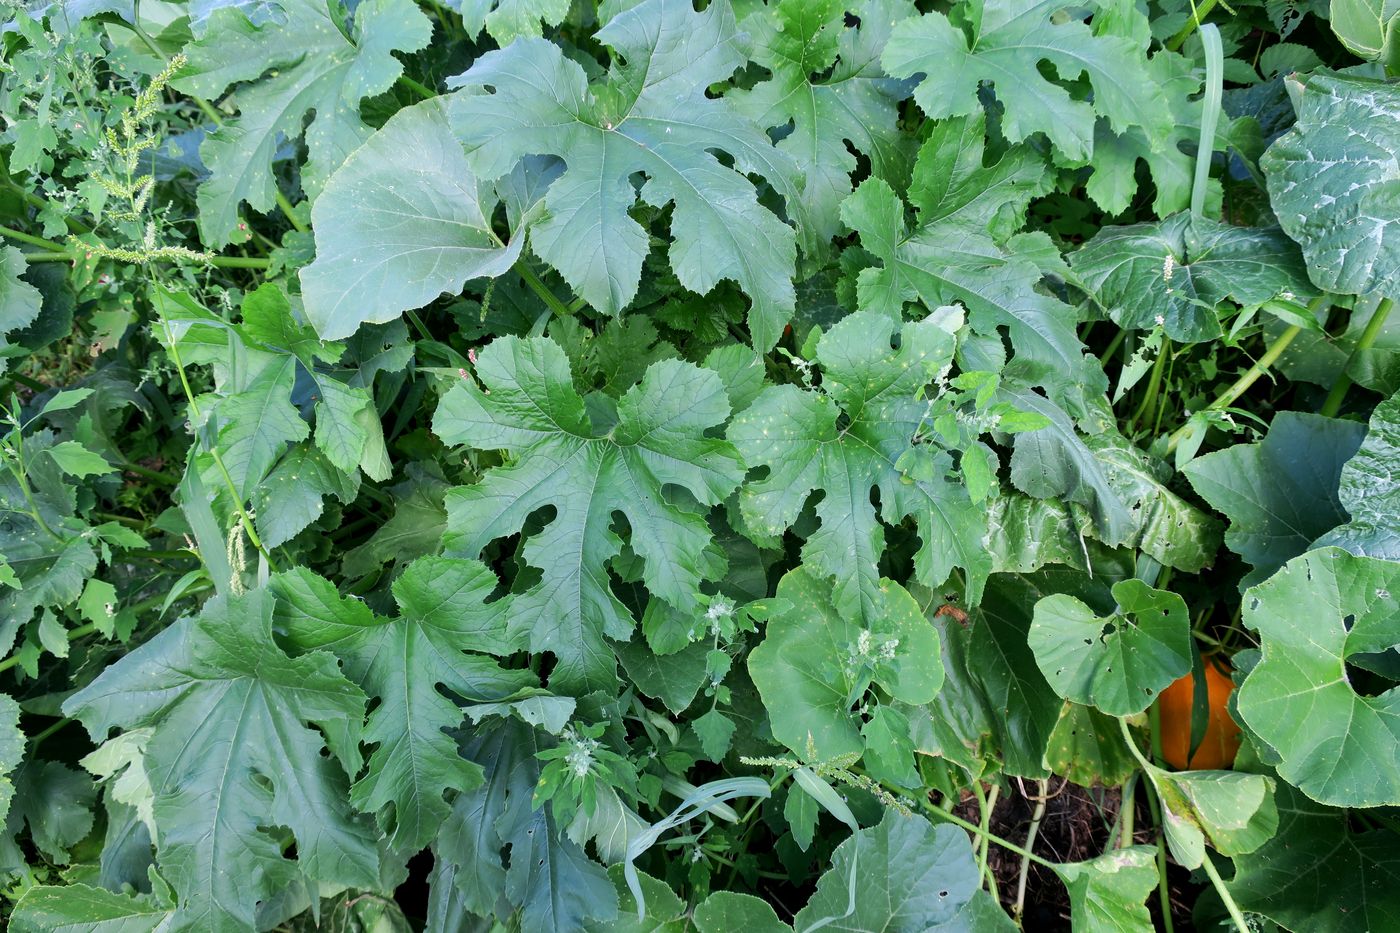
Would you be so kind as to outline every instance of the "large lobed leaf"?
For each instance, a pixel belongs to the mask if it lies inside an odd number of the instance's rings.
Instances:
[[[751,467],[768,467],[768,476],[745,484],[738,499],[746,526],[758,541],[771,541],[793,525],[813,493],[825,494],[814,510],[820,524],[801,550],[804,564],[814,573],[835,577],[834,601],[838,611],[869,624],[882,602],[879,564],[886,544],[883,522],[894,525],[906,518],[915,518],[922,546],[915,557],[916,575],[927,585],[941,585],[956,568],[965,571],[968,601],[975,604],[991,565],[980,543],[986,526],[964,487],[948,478],[953,466],[949,454],[928,446],[918,449],[930,459],[928,479],[909,477],[896,466],[912,443],[927,407],[918,394],[952,359],[954,336],[932,319],[903,326],[898,350],[891,349],[897,323],[884,314],[861,312],[845,318],[819,339],[814,360],[822,367],[822,389],[803,389],[791,385],[766,387],[751,406],[734,418],[727,435]],[[879,490],[879,510],[872,502],[872,490]]]
[[[299,650],[329,650],[342,659],[346,674],[378,702],[368,718],[363,741],[377,744],[365,773],[351,789],[351,800],[358,809],[377,814],[396,850],[415,851],[430,842],[449,810],[443,792],[469,790],[482,782],[480,768],[460,758],[455,740],[442,730],[460,725],[464,715],[458,702],[440,693],[440,685],[463,699],[479,702],[496,701],[536,682],[530,671],[504,671],[491,655],[508,655],[515,647],[505,635],[508,600],[486,603],[498,580],[476,561],[429,557],[412,562],[392,586],[402,614],[396,619],[383,619],[358,600],[340,597],[331,583],[301,567],[273,578],[272,589],[278,595],[277,620]]]
[[[1065,16],[1059,0],[983,0],[970,4],[959,24],[937,11],[897,24],[881,60],[886,70],[897,77],[925,74],[913,97],[932,119],[969,115],[982,108],[976,96],[981,82],[990,82],[1005,110],[1003,130],[1014,143],[1042,131],[1069,160],[1086,161],[1092,156],[1095,118],[1102,114],[1119,134],[1134,126],[1143,127],[1154,142],[1171,131],[1171,116],[1159,86],[1149,78],[1142,48],[1135,39],[1095,31],[1078,17]],[[1050,63],[1061,80],[1072,81],[1086,76],[1094,91],[1092,102],[1076,97],[1041,71],[1041,63]],[[1090,10],[1108,8],[1108,4],[1093,3]]]
[[[115,664],[64,703],[64,713],[82,721],[96,741],[112,730],[154,727],[142,757],[154,793],[157,863],[179,898],[172,930],[253,931],[256,906],[303,876],[314,881],[373,887],[379,880],[375,834],[350,812],[347,775],[357,771],[365,695],[342,675],[332,654],[317,651],[289,659],[272,639],[273,596],[265,590],[210,600],[197,617],[175,624]],[[269,826],[289,827],[296,842],[296,860],[287,859]]]
[[[519,233],[507,247],[496,239],[481,202],[479,188],[460,143],[449,130],[445,101],[437,98],[400,111],[335,171],[312,210],[318,259],[300,273],[307,314],[323,340],[348,338],[364,321],[387,322],[412,309],[423,306],[443,292],[457,293],[468,279],[499,276],[517,260],[525,238]]]
[[[724,387],[716,373],[675,359],[658,362],[608,411],[589,411],[575,388],[566,356],[552,339],[499,338],[481,352],[476,369],[485,389],[466,378],[453,386],[435,413],[433,429],[445,442],[516,453],[512,463],[490,470],[477,485],[452,490],[447,497],[448,526],[443,539],[447,553],[475,558],[489,542],[520,532],[533,512],[552,506],[555,517],[524,542],[524,560],[543,574],[539,582],[516,596],[506,634],[557,658],[549,683],[557,692],[580,693],[615,687],[615,660],[606,638],[628,641],[635,621],[611,590],[607,567],[624,543],[612,527],[614,513],[624,514],[630,526],[630,549],[643,560],[642,580],[653,596],[685,611],[699,611],[700,583],[721,573],[708,525],[695,503],[712,507],[737,486],[742,476],[739,455],[729,443],[706,436],[707,430],[724,422],[730,411]],[[693,498],[690,504],[662,489],[668,485],[680,487]]]
[[[704,90],[744,65],[734,15],[727,0],[719,0],[697,14],[688,0],[646,0],[616,15],[594,37],[618,54],[605,80],[590,84],[584,70],[556,45],[543,39],[521,38],[505,49],[485,54],[451,84],[466,90],[449,104],[453,128],[468,150],[468,162],[483,180],[505,176],[528,154],[554,154],[567,165],[545,195],[546,216],[531,229],[531,247],[598,311],[617,315],[636,297],[643,262],[651,247],[646,229],[628,214],[638,197],[630,177],[645,174],[640,199],[658,209],[672,204],[670,264],[684,288],[705,295],[722,279],[733,279],[753,302],[749,318],[755,348],[766,351],[776,343],[794,308],[794,230],[758,201],[758,191],[743,173],[759,174],[786,196],[797,192],[797,166],[727,100],[707,96]],[[735,162],[731,170],[713,152],[727,153]]]
[[[1278,774],[1314,799],[1331,805],[1356,807],[1400,804],[1400,692],[1392,689],[1375,696],[1362,695],[1352,684],[1349,663],[1358,656],[1388,651],[1400,642],[1400,563],[1354,556],[1337,548],[1325,548],[1296,557],[1265,582],[1245,593],[1244,622],[1259,634],[1263,658],[1245,678],[1238,695],[1238,710],[1247,726],[1281,756]]]
[[[371,132],[359,116],[360,100],[386,91],[403,71],[393,52],[423,49],[431,38],[432,22],[411,0],[367,0],[355,7],[352,24],[344,31],[327,3],[310,0],[290,0],[281,4],[279,17],[255,23],[244,10],[228,7],[215,9],[202,36],[186,48],[190,63],[176,84],[189,93],[212,96],[237,83],[252,82],[237,91],[240,114],[207,136],[200,153],[212,176],[200,186],[197,198],[201,236],[205,247],[217,248],[235,239],[242,202],[265,214],[274,207],[277,189],[271,166],[282,137],[299,138],[306,114],[315,112],[305,135],[310,157],[302,178],[313,196],[325,179]]]

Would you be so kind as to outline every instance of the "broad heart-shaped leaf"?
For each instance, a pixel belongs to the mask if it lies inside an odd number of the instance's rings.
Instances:
[[[968,27],[957,26],[941,13],[931,13],[897,24],[881,58],[887,72],[898,77],[926,74],[913,93],[917,104],[933,119],[971,114],[982,107],[976,96],[981,82],[991,82],[1004,110],[1002,130],[1013,143],[1042,131],[1070,161],[1083,162],[1091,158],[1096,114],[1106,117],[1116,133],[1137,125],[1146,129],[1149,139],[1159,140],[1171,131],[1171,116],[1160,88],[1149,79],[1145,56],[1138,42],[1122,36],[1096,34],[1077,17],[1064,17],[1058,0],[980,0],[966,14]],[[1041,64],[1049,63],[1062,80],[1073,81],[1085,76],[1093,90],[1092,102],[1074,98],[1066,88],[1044,77]],[[1093,3],[1090,8],[1103,9],[1107,4]]]
[[[1342,468],[1338,496],[1342,506],[1350,516],[1350,522],[1329,532],[1316,542],[1315,546],[1338,546],[1358,555],[1400,560],[1400,476],[1395,467],[1400,461],[1400,393],[1379,404],[1372,413],[1367,433],[1358,451]]]
[[[594,37],[619,55],[605,81],[589,86],[584,70],[550,41],[526,38],[477,59],[470,70],[451,82],[473,93],[454,95],[449,106],[455,132],[468,149],[468,161],[484,180],[505,176],[527,154],[553,154],[568,164],[544,196],[545,217],[530,229],[531,247],[598,311],[616,315],[633,300],[650,243],[646,229],[628,215],[637,197],[631,176],[646,175],[640,198],[656,208],[672,203],[670,264],[684,288],[705,295],[722,279],[733,279],[753,302],[749,318],[755,348],[765,352],[775,344],[794,309],[794,231],[758,201],[756,188],[743,173],[763,175],[796,209],[797,166],[727,100],[707,97],[705,88],[728,77],[744,64],[729,0],[718,0],[697,14],[688,0],[646,0],[611,19]],[[735,162],[731,170],[711,152],[726,152]]]
[[[1322,806],[1287,784],[1279,781],[1275,790],[1279,822],[1276,835],[1253,852],[1234,857],[1235,875],[1226,885],[1243,910],[1264,915],[1288,929],[1322,933],[1350,933],[1355,930],[1400,930],[1400,853],[1393,830],[1388,828],[1354,831],[1346,812]]]
[[[346,774],[359,769],[358,740],[365,708],[365,694],[343,677],[332,654],[316,651],[291,659],[273,643],[271,594],[261,589],[244,595],[209,599],[198,616],[173,625],[113,665],[63,704],[64,713],[82,721],[95,741],[105,739],[111,728],[152,728],[143,759],[155,797],[157,863],[179,897],[173,930],[253,931],[256,906],[299,878],[369,888],[378,884],[378,856],[374,834],[350,813]],[[296,860],[285,858],[278,838],[263,827],[288,827],[296,841]]]
[[[520,929],[526,933],[545,933],[581,929],[587,921],[609,922],[618,916],[618,895],[606,872],[556,826],[548,806],[534,808],[531,802],[541,766],[535,755],[542,749],[537,731],[512,718],[502,725],[463,741],[462,754],[482,767],[486,783],[472,791],[458,795],[433,847],[439,866],[438,879],[454,885],[456,898],[464,909],[480,916],[495,913],[504,922],[514,910],[520,909]]]
[[[1224,543],[1254,567],[1242,583],[1246,587],[1268,578],[1281,564],[1305,551],[1316,538],[1347,520],[1336,491],[1343,466],[1362,443],[1364,428],[1357,423],[1286,410],[1277,414],[1262,443],[1239,445],[1194,459],[1183,469],[1197,493],[1230,520]]]
[[[1110,616],[1102,617],[1075,597],[1065,594],[1050,595],[1036,604],[1028,639],[1042,673],[1060,696],[1119,717],[1137,713],[1147,708],[1158,693],[1191,670],[1192,643],[1189,614],[1183,598],[1169,591],[1157,590],[1134,578],[1113,584],[1112,595],[1118,606]]]
[[[42,296],[38,289],[20,278],[27,268],[27,263],[22,252],[12,245],[0,246],[0,373],[5,372],[12,346],[6,341],[7,334],[26,327],[38,319],[42,306]]]
[[[849,933],[923,933],[930,930],[971,928],[964,914],[979,888],[978,872],[967,835],[961,829],[945,824],[934,826],[920,815],[906,816],[890,810],[878,825],[862,829],[841,843],[831,857],[831,867],[821,876],[810,902],[794,917],[794,929],[805,930],[824,918],[831,921],[821,929]],[[855,901],[855,912],[847,914],[853,890]]]
[[[198,190],[199,225],[205,247],[216,248],[234,240],[243,201],[264,214],[274,206],[277,189],[271,166],[281,137],[300,137],[306,114],[315,111],[305,136],[310,156],[301,178],[313,198],[329,173],[369,136],[370,130],[359,119],[360,100],[387,91],[403,71],[392,51],[411,52],[424,48],[431,37],[431,20],[410,0],[368,0],[356,6],[352,23],[344,33],[327,4],[310,0],[288,0],[278,19],[254,26],[244,11],[227,8],[215,10],[202,37],[186,48],[190,63],[175,84],[189,93],[210,97],[239,82],[255,82],[236,93],[240,114],[206,138],[200,155],[212,174]]]
[[[777,599],[791,606],[767,622],[762,642],[749,654],[748,670],[767,708],[774,737],[799,755],[822,761],[863,752],[860,718],[851,712],[873,682],[899,701],[916,705],[931,702],[944,681],[937,634],[911,596],[896,583],[881,579],[871,613],[861,618],[836,610],[829,582],[800,567],[784,575],[777,588]]]
[[[172,912],[169,906],[159,904],[149,897],[134,897],[79,883],[60,886],[38,886],[30,888],[15,906],[8,929],[13,933],[164,933],[172,928]]]
[[[1379,61],[1390,69],[1400,63],[1400,5],[1394,0],[1333,0],[1329,8],[1329,24],[1345,46],[1359,57],[1372,61]]]
[[[752,89],[728,94],[742,112],[767,129],[792,129],[776,143],[803,168],[805,183],[799,196],[805,210],[804,250],[823,250],[840,229],[839,205],[852,190],[850,174],[857,169],[857,159],[847,144],[870,159],[871,173],[902,189],[908,177],[910,148],[896,125],[897,103],[907,95],[906,84],[887,77],[877,62],[894,23],[915,13],[909,0],[778,0],[743,19],[756,62],[769,70],[772,76]],[[859,18],[859,27],[845,25],[846,11]]]
[[[1237,227],[1182,212],[1157,222],[1103,228],[1087,243],[1069,256],[1070,264],[1096,300],[1121,327],[1147,329],[1160,325],[1171,339],[1186,343],[1218,339],[1222,334],[1218,308],[1227,298],[1248,309],[1283,294],[1306,298],[1313,290],[1297,245],[1277,229]]]
[[[1186,868],[1197,869],[1206,857],[1206,845],[1227,856],[1252,852],[1273,836],[1278,826],[1278,815],[1273,800],[1274,780],[1263,775],[1221,771],[1190,771],[1172,773],[1153,768],[1148,774],[1162,803],[1165,835],[1173,857]]]
[[[306,313],[323,340],[347,338],[363,323],[395,320],[403,311],[422,307],[444,292],[456,294],[469,279],[502,275],[518,258],[524,239],[520,233],[505,247],[493,235],[463,148],[448,128],[445,100],[438,98],[401,110],[339,166],[312,208],[318,259],[300,271]]]
[[[888,184],[879,177],[868,179],[841,205],[841,219],[860,235],[861,247],[881,263],[861,270],[856,284],[859,309],[884,313],[899,321],[904,303],[918,300],[930,311],[955,302],[967,307],[974,330],[987,335],[1005,326],[1017,351],[1018,364],[1046,382],[1070,381],[1085,369],[1083,350],[1075,331],[1075,313],[1068,305],[1036,289],[1044,274],[1035,256],[1049,242],[1039,235],[1006,236],[1021,226],[1028,201],[1044,191],[1044,158],[1025,147],[1014,147],[990,167],[984,165],[984,119],[980,114],[935,124],[916,161],[909,193],[918,221],[912,228],[906,222],[904,205]]]
[[[907,450],[928,406],[918,395],[951,360],[954,337],[932,320],[907,324],[901,329],[899,350],[890,349],[897,322],[882,314],[861,311],[840,321],[818,341],[815,357],[822,369],[822,389],[804,389],[790,385],[768,387],[731,423],[728,435],[750,467],[768,466],[768,477],[744,485],[739,500],[745,524],[758,541],[772,540],[794,524],[812,493],[825,493],[815,510],[821,527],[810,535],[802,551],[803,564],[813,573],[835,577],[836,610],[868,627],[878,616],[877,604],[883,600],[878,564],[884,549],[884,521],[893,525],[913,516],[923,545],[914,557],[917,579],[931,586],[941,585],[956,567],[966,571],[968,602],[975,603],[991,563],[980,543],[986,527],[965,489],[941,476],[952,469],[947,453],[924,447],[934,461],[931,480],[913,479],[895,467]],[[880,490],[880,511],[870,501],[873,489]]]
[[[1071,906],[1071,928],[1078,933],[1152,933],[1152,918],[1143,902],[1159,883],[1153,848],[1146,846],[1131,846],[1111,851],[1090,861],[1057,865],[1054,870],[1067,887]]]
[[[367,773],[352,787],[351,800],[359,809],[377,814],[396,850],[412,852],[428,844],[450,809],[442,797],[449,788],[465,792],[481,783],[481,769],[459,757],[455,740],[443,731],[461,724],[463,709],[439,691],[440,684],[467,701],[496,701],[536,682],[530,671],[504,671],[490,655],[506,655],[515,648],[505,636],[507,601],[485,602],[499,581],[477,561],[429,557],[412,562],[392,586],[402,614],[394,620],[379,617],[357,599],[340,597],[332,583],[301,567],[277,576],[270,585],[279,598],[276,620],[299,650],[327,649],[342,659],[347,676],[378,702],[369,717],[363,740],[379,745],[369,758]]]
[[[483,27],[501,48],[507,47],[515,38],[523,36],[537,37],[542,34],[541,22],[548,26],[555,26],[564,20],[570,9],[569,0],[448,0],[447,5],[461,14],[463,27],[469,36],[478,37]]]
[[[1278,774],[1321,803],[1354,807],[1400,804],[1400,690],[1392,689],[1376,696],[1360,696],[1350,683],[1346,660],[1353,655],[1385,651],[1400,643],[1400,563],[1355,556],[1336,548],[1325,548],[1296,557],[1270,578],[1245,594],[1244,622],[1259,634],[1263,658],[1244,680],[1237,698],[1239,713],[1250,728],[1282,756]]]
[[[452,490],[447,497],[448,525],[442,542],[449,554],[475,558],[489,542],[521,531],[532,512],[552,506],[556,517],[524,542],[523,560],[542,572],[542,579],[513,600],[507,635],[557,657],[549,683],[554,692],[575,694],[616,689],[615,658],[604,637],[629,640],[635,620],[610,589],[607,566],[624,542],[610,526],[615,512],[624,514],[630,527],[630,549],[643,560],[642,581],[652,595],[681,610],[699,612],[699,583],[722,573],[722,558],[708,550],[712,532],[694,502],[713,507],[743,478],[739,457],[730,443],[704,436],[706,431],[726,421],[730,406],[718,375],[677,359],[658,362],[617,402],[615,412],[596,412],[613,423],[595,423],[575,389],[566,356],[551,339],[505,337],[492,342],[478,357],[477,371],[486,391],[470,380],[458,381],[443,399],[434,417],[433,429],[446,443],[505,450],[517,455],[510,464],[490,470],[477,485]],[[677,486],[693,499],[689,504],[662,488]]]
[[[1259,162],[1266,175],[1271,205],[1283,229],[1302,246],[1312,281],[1321,289],[1346,294],[1400,295],[1400,88],[1390,82],[1323,72],[1309,76],[1302,84],[1297,121],[1290,131],[1274,142]]]

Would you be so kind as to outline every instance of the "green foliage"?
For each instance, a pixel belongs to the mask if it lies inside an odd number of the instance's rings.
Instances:
[[[1400,927],[1394,807],[1400,806],[1400,542],[1400,334],[1396,202],[1400,129],[1394,0],[1243,0],[1239,3],[849,0],[190,0],[10,3],[0,24],[0,926],[19,931],[281,931],[287,933],[922,930],[1233,928],[1341,931]],[[1183,744],[1223,755],[1208,771],[1169,768]]]

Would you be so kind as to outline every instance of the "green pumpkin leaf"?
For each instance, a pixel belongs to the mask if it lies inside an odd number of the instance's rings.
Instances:
[[[858,719],[850,712],[873,682],[904,703],[920,704],[932,701],[944,679],[937,636],[910,595],[891,581],[881,580],[865,622],[837,609],[830,584],[801,567],[786,574],[777,587],[777,598],[791,603],[790,608],[768,620],[763,641],[750,654],[747,668],[768,710],[773,735],[795,753],[819,761],[860,754],[865,747]]]
[[[1122,784],[1139,766],[1124,743],[1117,720],[1093,708],[1067,701],[1063,706],[1048,741],[1044,761],[1046,768],[1074,783],[1084,786],[1114,786]]]
[[[299,878],[372,888],[378,881],[378,854],[373,833],[350,813],[347,774],[359,768],[358,740],[364,713],[365,694],[342,676],[332,655],[316,651],[291,660],[272,639],[273,598],[262,589],[244,595],[211,599],[197,617],[175,624],[113,665],[63,704],[65,714],[81,720],[95,740],[104,738],[110,730],[155,727],[145,747],[144,762],[155,796],[156,862],[178,895],[176,926],[218,932],[252,930],[257,906]],[[296,861],[288,860],[269,826],[289,827],[296,842]]]
[[[1162,802],[1165,835],[1173,857],[1187,868],[1199,868],[1206,856],[1204,845],[1208,844],[1223,855],[1232,856],[1254,851],[1273,836],[1278,826],[1278,814],[1273,799],[1274,781],[1266,776],[1225,771],[1192,771],[1173,773],[1154,769],[1149,775]]]
[[[1162,690],[1191,670],[1192,641],[1189,615],[1184,600],[1175,593],[1154,589],[1134,578],[1113,584],[1112,593],[1118,608],[1104,618],[1075,597],[1061,594],[1051,595],[1036,604],[1028,639],[1042,673],[1060,696],[1119,718],[1145,710]]]
[[[968,923],[966,915],[974,909],[969,905],[979,888],[978,872],[966,833],[950,825],[933,826],[921,816],[904,816],[890,810],[878,825],[860,830],[838,846],[831,859],[831,867],[821,876],[811,900],[794,918],[795,929],[807,929],[819,920],[830,919],[823,929],[853,933],[876,930],[891,933],[917,933],[942,927],[957,929]],[[848,912],[853,891],[854,912]]]
[[[9,930],[13,933],[158,933],[171,928],[172,913],[169,906],[162,905],[147,897],[133,897],[84,884],[69,884],[55,887],[38,886],[30,888],[18,902],[10,919]]]
[[[755,60],[772,74],[748,91],[728,95],[741,112],[766,129],[792,127],[776,144],[804,169],[804,184],[799,195],[806,221],[802,230],[805,251],[824,253],[831,238],[840,231],[839,206],[852,189],[851,175],[857,168],[857,158],[848,146],[869,158],[873,175],[901,187],[908,178],[910,141],[897,130],[897,104],[906,94],[906,84],[883,74],[878,60],[894,24],[916,12],[907,0],[779,0],[744,19],[741,25],[749,34]],[[845,24],[846,9],[859,18],[859,27]]]
[[[506,247],[493,234],[477,183],[462,146],[448,128],[447,101],[437,98],[400,111],[343,162],[329,180],[312,210],[318,258],[299,272],[308,316],[323,340],[349,338],[366,321],[382,323],[397,319],[404,311],[419,308],[444,293],[456,294],[469,279],[498,276],[507,271],[520,255],[525,236],[519,232]]]
[[[777,341],[794,308],[795,239],[792,229],[758,201],[757,191],[744,173],[758,174],[789,196],[798,190],[796,165],[726,99],[705,95],[707,86],[726,79],[746,61],[737,48],[735,17],[727,0],[695,13],[688,0],[646,0],[616,15],[594,37],[618,53],[605,80],[590,85],[583,69],[548,40],[523,38],[478,58],[469,71],[449,82],[470,92],[454,96],[449,106],[454,130],[470,153],[469,162],[482,179],[500,179],[528,154],[551,154],[566,160],[566,168],[544,196],[545,217],[531,228],[530,245],[598,312],[616,315],[636,297],[643,262],[651,248],[646,230],[628,214],[638,197],[630,176],[646,175],[640,198],[657,209],[672,204],[670,264],[683,287],[703,296],[723,279],[734,280],[753,302],[749,317],[755,349],[766,352]],[[727,168],[711,152],[724,152],[734,159],[734,169]]]
[[[342,659],[346,675],[378,703],[369,716],[363,740],[379,745],[369,758],[367,772],[352,786],[350,798],[358,809],[377,814],[394,847],[412,852],[426,845],[450,810],[442,795],[449,789],[468,791],[482,782],[481,770],[458,756],[456,742],[442,730],[462,724],[462,706],[440,693],[441,686],[466,701],[495,702],[536,683],[530,671],[504,671],[491,655],[507,655],[516,647],[505,637],[507,600],[486,603],[498,581],[494,574],[475,561],[423,557],[408,566],[392,587],[402,614],[396,619],[383,619],[358,600],[340,597],[331,583],[301,567],[278,576],[270,584],[279,599],[276,614],[279,626],[300,651],[326,649]]]
[[[663,485],[681,486],[700,505],[715,505],[737,485],[742,475],[738,455],[730,444],[704,435],[727,418],[730,407],[717,374],[677,360],[660,361],[617,403],[617,424],[597,430],[576,391],[564,352],[551,339],[507,337],[494,342],[480,353],[476,370],[486,390],[467,380],[458,381],[443,399],[433,420],[434,431],[447,443],[515,452],[514,463],[488,471],[478,485],[453,489],[447,496],[448,527],[443,542],[448,553],[475,558],[489,542],[520,532],[531,512],[553,505],[557,517],[525,540],[524,559],[543,573],[541,581],[516,597],[508,627],[509,638],[527,641],[532,651],[550,651],[558,658],[549,683],[556,692],[579,694],[616,687],[614,655],[604,636],[627,641],[635,624],[632,615],[611,591],[605,567],[620,552],[622,541],[611,527],[613,512],[622,512],[631,524],[631,549],[643,560],[642,579],[650,593],[679,609],[699,613],[700,582],[715,575],[709,527],[697,509],[663,492]]]
[[[502,900],[520,911],[520,929],[526,933],[542,933],[581,928],[590,921],[610,922],[619,916],[619,897],[607,873],[557,827],[548,807],[534,808],[531,802],[541,767],[535,756],[541,748],[536,730],[512,719],[495,729],[476,735],[463,743],[462,754],[482,767],[484,785],[458,795],[433,847],[437,859],[452,869],[438,877],[453,886],[462,908],[478,915],[491,915]]]
[[[1391,829],[1354,830],[1346,812],[1320,805],[1289,785],[1280,781],[1275,790],[1279,822],[1276,835],[1257,849],[1234,857],[1235,873],[1227,888],[1243,910],[1260,914],[1291,930],[1308,930],[1312,933],[1348,933],[1353,930],[1384,930],[1400,924],[1400,855]]]
[[[1379,404],[1372,413],[1367,433],[1358,450],[1341,469],[1338,494],[1340,504],[1350,517],[1350,521],[1324,535],[1315,543],[1315,547],[1336,546],[1360,555],[1400,561],[1400,523],[1395,520],[1400,511],[1400,476],[1396,473],[1395,464],[1400,462],[1400,393]]]
[[[964,488],[938,475],[952,470],[948,454],[925,446],[935,468],[929,479],[911,477],[897,468],[928,408],[918,394],[950,360],[954,337],[932,320],[907,324],[900,331],[900,349],[890,349],[897,324],[885,315],[863,312],[848,316],[820,338],[815,355],[823,375],[821,389],[802,389],[792,385],[766,387],[750,407],[735,417],[727,434],[751,467],[768,466],[768,477],[745,485],[738,500],[747,529],[759,544],[773,540],[794,524],[811,494],[820,491],[826,495],[814,508],[821,525],[802,548],[803,563],[811,572],[834,577],[836,610],[870,624],[882,585],[878,567],[885,545],[885,527],[914,517],[922,544],[914,559],[917,578],[928,585],[940,585],[956,567],[967,571],[968,600],[975,601],[990,568],[990,558],[980,544],[986,526]],[[871,501],[871,490],[880,490],[880,510]]]
[[[1300,412],[1280,411],[1261,443],[1231,447],[1193,460],[1183,470],[1196,492],[1231,521],[1223,541],[1254,567],[1242,582],[1245,587],[1266,579],[1288,560],[1304,552],[1317,538],[1347,520],[1336,491],[1344,465],[1356,452],[1365,433],[1359,424]]]
[[[693,921],[698,933],[731,933],[736,930],[742,930],[746,933],[789,933],[793,929],[781,920],[767,901],[755,896],[728,891],[716,891],[695,907]]]
[[[1143,900],[1158,886],[1158,872],[1153,848],[1146,846],[1131,846],[1113,850],[1090,861],[1057,865],[1054,870],[1065,884],[1070,898],[1072,929],[1077,933],[1149,933],[1155,928]]]
[[[308,0],[294,0],[281,6],[280,18],[256,26],[244,11],[228,8],[214,10],[201,37],[185,49],[190,61],[174,85],[189,93],[211,97],[238,83],[253,82],[237,92],[240,114],[207,137],[199,153],[212,174],[198,190],[199,224],[205,247],[216,248],[248,237],[238,230],[240,205],[245,202],[263,214],[274,208],[277,186],[271,167],[282,137],[300,138],[307,113],[315,112],[305,134],[310,157],[302,180],[314,198],[327,176],[371,134],[359,116],[361,100],[389,89],[402,72],[402,65],[392,53],[422,50],[431,38],[432,22],[411,0],[368,0],[355,8],[351,26],[344,32],[327,5]]]
[[[1222,333],[1218,309],[1228,300],[1245,307],[1255,307],[1282,294],[1305,299],[1313,292],[1297,245],[1276,229],[1238,227],[1182,212],[1155,223],[1102,228],[1089,242],[1069,256],[1070,264],[1114,322],[1125,328],[1150,329],[1159,325],[1172,340],[1189,343],[1219,339]]]
[[[1249,590],[1244,597],[1244,621],[1260,638],[1262,659],[1245,678],[1237,697],[1239,713],[1251,730],[1280,754],[1279,775],[1321,803],[1352,807],[1400,804],[1400,694],[1393,689],[1376,696],[1360,696],[1349,680],[1348,659],[1355,655],[1385,651],[1400,643],[1400,563],[1353,556],[1337,548],[1324,548],[1293,559],[1267,581]]]
[[[1296,124],[1270,147],[1259,162],[1267,178],[1271,205],[1284,231],[1301,245],[1313,283],[1324,290],[1345,294],[1400,295],[1400,181],[1396,169],[1396,152],[1400,152],[1400,88],[1386,81],[1321,72],[1303,80]]]
[[[1024,2],[986,0],[959,26],[942,13],[931,13],[897,24],[881,58],[886,71],[898,77],[927,75],[914,90],[914,99],[931,119],[968,115],[981,107],[976,94],[982,81],[992,83],[998,101],[1004,106],[1003,131],[1013,143],[1042,131],[1070,161],[1082,162],[1091,158],[1096,114],[1107,118],[1115,133],[1136,126],[1146,129],[1150,139],[1161,139],[1171,131],[1171,116],[1160,87],[1149,78],[1142,46],[1131,38],[1095,32],[1077,16],[1065,16],[1056,1]],[[1086,76],[1093,91],[1092,102],[1074,96],[1064,86],[1046,78],[1041,63],[1052,64],[1059,78],[1069,82]],[[1096,3],[1087,6],[1094,12],[1109,5]]]

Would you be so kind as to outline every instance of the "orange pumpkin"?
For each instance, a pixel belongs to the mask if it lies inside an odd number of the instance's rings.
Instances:
[[[1208,770],[1229,768],[1241,744],[1240,729],[1228,713],[1226,704],[1233,687],[1224,661],[1202,656],[1207,690],[1209,715],[1206,733],[1194,756],[1187,762],[1190,747],[1194,681],[1190,673],[1171,684],[1158,698],[1162,754],[1167,763],[1179,770]]]

